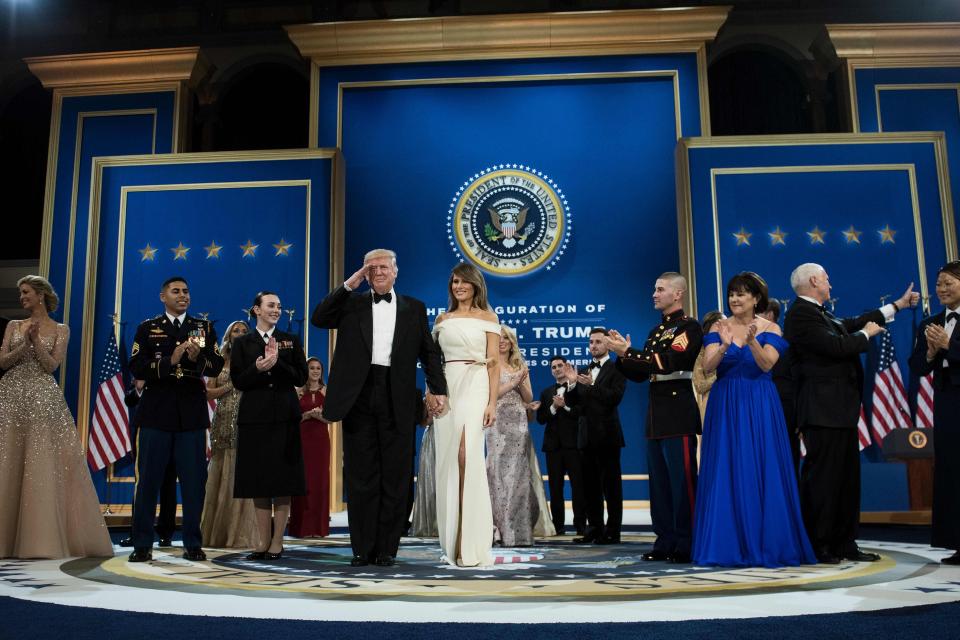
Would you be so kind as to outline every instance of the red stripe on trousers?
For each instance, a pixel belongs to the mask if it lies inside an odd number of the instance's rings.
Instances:
[[[688,494],[688,499],[690,504],[691,518],[691,523],[694,516],[695,494],[693,488],[689,442],[690,436],[683,436],[683,454],[684,468],[686,476],[686,486]]]

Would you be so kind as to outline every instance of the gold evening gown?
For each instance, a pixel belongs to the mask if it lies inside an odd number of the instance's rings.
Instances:
[[[54,335],[40,336],[41,350],[36,350],[25,334],[26,321],[10,321],[0,351],[0,367],[8,370],[0,380],[0,557],[33,558],[52,558],[113,555],[113,548],[80,444],[75,423],[65,402],[63,394],[52,375],[63,360],[69,338],[69,328],[59,324]]]

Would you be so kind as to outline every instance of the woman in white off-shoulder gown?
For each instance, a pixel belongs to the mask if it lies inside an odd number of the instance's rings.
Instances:
[[[499,374],[497,357],[500,329],[496,316],[489,310],[485,283],[480,272],[471,265],[462,262],[453,269],[448,285],[449,300],[448,311],[437,318],[433,333],[443,351],[449,404],[434,422],[436,457],[436,506],[440,546],[447,563],[462,566],[487,566],[492,564],[493,521],[484,455],[484,428],[491,426],[495,419]]]

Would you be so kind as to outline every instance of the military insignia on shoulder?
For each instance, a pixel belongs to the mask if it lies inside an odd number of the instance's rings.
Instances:
[[[135,356],[139,353],[140,347],[138,342],[134,342],[132,346],[131,357]]]
[[[683,352],[685,351],[689,343],[686,333],[682,333],[673,340],[671,347],[674,351]]]

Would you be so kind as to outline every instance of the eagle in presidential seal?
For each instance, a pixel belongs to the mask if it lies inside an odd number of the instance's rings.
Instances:
[[[461,186],[452,200],[448,213],[447,225],[450,242],[458,258],[468,260],[486,272],[506,276],[527,274],[542,267],[551,269],[565,250],[571,229],[570,209],[565,195],[549,176],[528,166],[502,163],[479,172]]]

